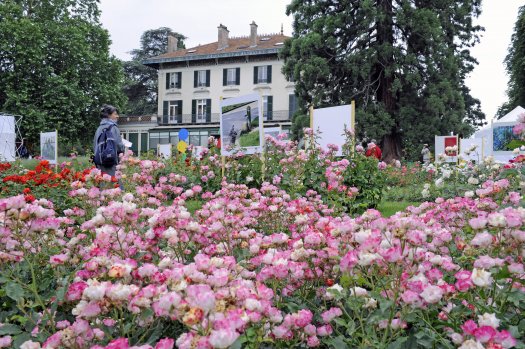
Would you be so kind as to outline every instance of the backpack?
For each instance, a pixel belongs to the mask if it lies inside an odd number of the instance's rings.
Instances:
[[[103,129],[97,140],[95,150],[94,161],[96,165],[101,165],[107,167],[111,167],[117,164],[118,158],[115,140],[111,132],[111,127],[114,125],[110,125],[109,127]]]

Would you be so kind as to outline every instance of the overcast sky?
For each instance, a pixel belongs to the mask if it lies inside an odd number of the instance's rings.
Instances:
[[[188,37],[186,48],[217,41],[217,25],[222,24],[228,27],[231,36],[245,36],[249,34],[249,24],[254,20],[258,25],[258,34],[268,34],[280,32],[282,24],[285,35],[292,36],[292,19],[284,14],[289,0],[155,0],[100,0],[101,20],[104,27],[109,31],[112,41],[111,51],[118,58],[126,60],[130,58],[128,52],[140,47],[140,37],[144,31],[161,27],[167,27]],[[467,81],[473,96],[480,99],[483,111],[487,116],[488,122],[493,118],[498,108],[506,99],[505,93],[508,79],[504,69],[503,61],[506,55],[517,16],[519,6],[525,5],[524,0],[483,0],[483,12],[477,22],[486,29],[482,35],[480,44],[472,49],[472,55],[480,62]]]

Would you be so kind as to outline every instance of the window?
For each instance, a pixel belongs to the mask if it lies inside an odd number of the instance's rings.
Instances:
[[[163,101],[163,107],[162,124],[182,123],[182,103],[181,99],[176,101]]]
[[[210,85],[210,70],[198,70],[194,71],[194,87],[209,87]]]
[[[179,107],[179,102],[182,102],[180,101],[170,101],[169,110],[169,122],[171,123],[175,123],[179,120],[177,120],[178,115],[182,114],[182,113]]]
[[[273,118],[273,96],[263,96],[263,112],[264,120],[272,120]]]
[[[227,69],[223,69],[223,86],[241,85],[240,84],[240,68],[225,68]]]
[[[170,74],[170,87],[175,88],[173,87],[178,86],[179,82],[178,78],[179,76],[179,75],[175,73],[176,74]]]
[[[271,64],[266,66],[258,66],[254,67],[254,84],[265,83],[271,83],[272,79],[271,78],[272,72],[272,68]]]
[[[166,89],[175,89],[173,88],[179,89],[181,88],[182,72],[174,72],[170,73],[166,73]]]
[[[159,133],[157,132],[152,132],[154,133],[150,133],[149,138],[149,149],[155,149],[157,148],[157,144],[159,144]]]
[[[260,66],[258,70],[258,83],[265,83],[269,82],[267,80],[267,66]]]
[[[178,132],[170,132],[170,143],[173,145],[177,145],[179,141]]]
[[[192,123],[200,123],[211,122],[211,99],[193,99],[192,102]]]
[[[206,118],[206,99],[201,99],[197,100],[197,112],[196,114],[197,122],[205,122]]]
[[[190,131],[189,134],[189,144],[196,146],[200,146],[207,147],[208,145],[208,139],[210,134],[209,131],[205,130],[201,130],[197,131]]]
[[[295,95],[296,94],[289,94],[289,112],[288,116],[290,120],[291,120],[293,116],[297,109],[297,99]]]

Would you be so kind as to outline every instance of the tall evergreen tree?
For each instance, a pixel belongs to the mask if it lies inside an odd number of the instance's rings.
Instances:
[[[525,107],[525,5],[519,8],[517,21],[516,22],[507,55],[504,62],[506,67],[507,74],[509,75],[508,89],[507,91],[508,101],[501,106],[498,111],[498,118],[500,118],[518,106]]]
[[[166,27],[149,30],[144,32],[141,37],[141,47],[132,51],[132,59],[123,63],[126,79],[124,87],[124,92],[128,98],[128,102],[126,112],[132,115],[139,115],[157,112],[158,71],[156,69],[143,65],[142,61],[148,58],[158,56],[167,52],[167,46],[168,36],[175,36],[178,40],[178,48],[185,48],[184,44],[185,36]]]
[[[478,41],[477,33],[481,28],[472,24],[472,19],[480,14],[480,0],[343,0],[293,0],[287,8],[287,14],[294,16],[294,34],[292,39],[286,42],[282,54],[285,61],[283,73],[294,77],[296,82],[296,93],[304,106],[311,105],[319,107],[341,104],[355,100],[357,108],[357,129],[359,137],[382,139],[385,160],[397,159],[404,155],[410,158],[416,158],[422,143],[433,143],[434,135],[454,132],[465,136],[473,131],[473,126],[482,125],[484,116],[479,109],[479,101],[471,96],[464,82],[466,75],[471,72],[476,62],[470,55],[469,48]]]
[[[121,90],[123,79],[122,67],[118,60],[109,54],[110,41],[108,32],[101,27],[99,20],[98,0],[2,0],[0,4],[0,110],[24,116],[22,126],[23,135],[35,152],[38,150],[39,132],[57,129],[59,133],[59,150],[65,150],[73,144],[88,149],[96,126],[99,122],[99,109],[102,104],[109,103],[122,107],[126,99]]]

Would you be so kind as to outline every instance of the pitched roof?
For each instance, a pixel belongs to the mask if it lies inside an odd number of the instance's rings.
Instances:
[[[228,47],[218,51],[218,41],[186,49],[178,49],[177,51],[150,58],[144,61],[143,64],[150,65],[156,65],[160,63],[169,62],[190,60],[238,56],[252,55],[261,54],[276,53],[282,48],[284,43],[290,37],[280,34],[271,34],[267,35],[257,35],[257,46],[250,46],[250,37],[233,37],[228,39]]]

